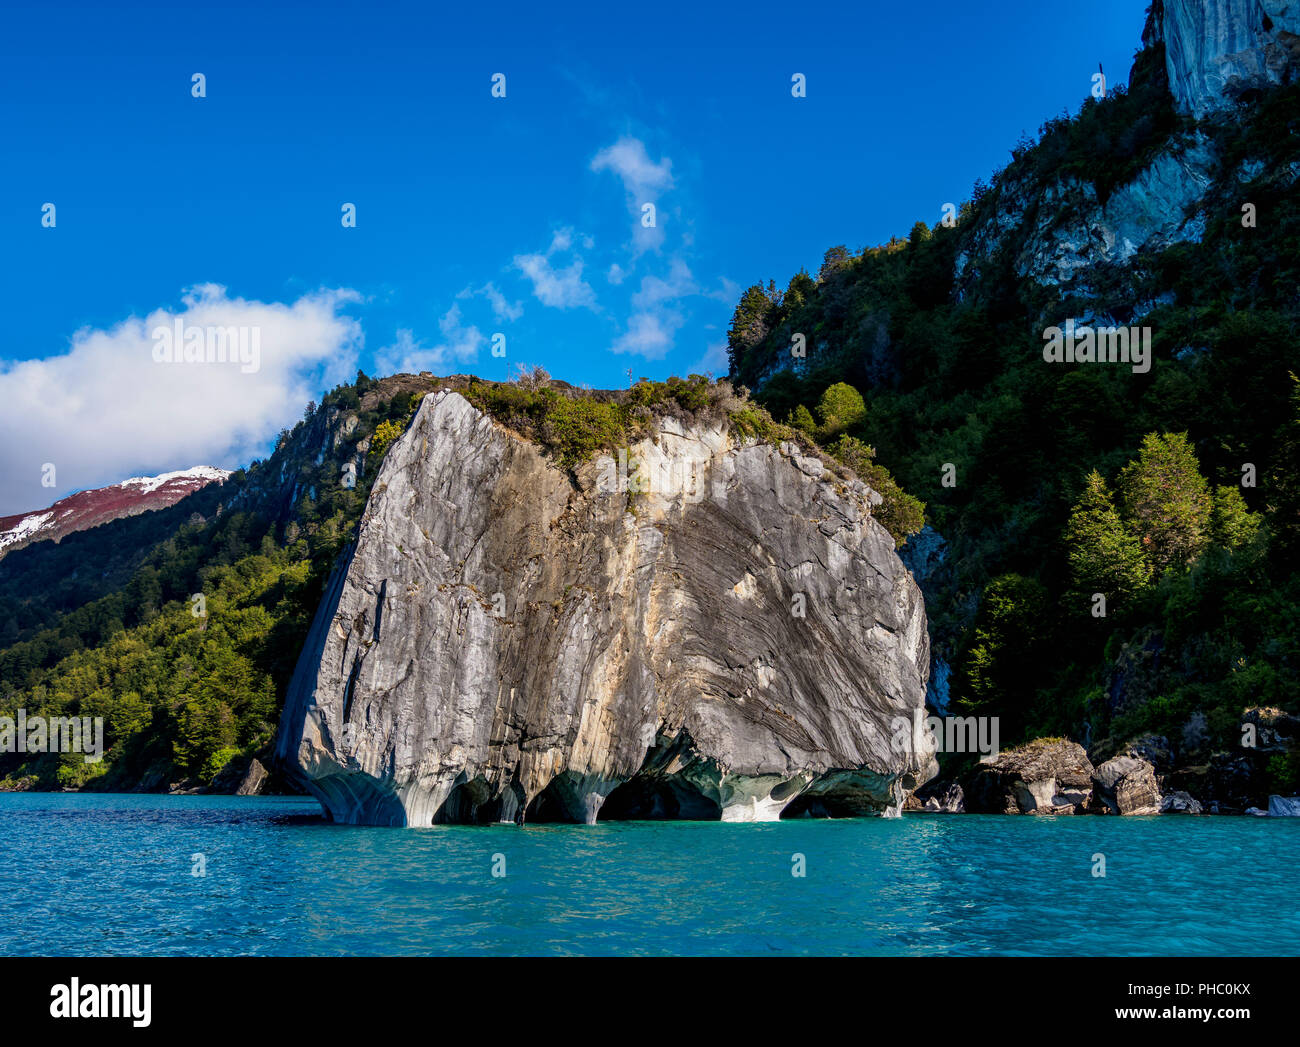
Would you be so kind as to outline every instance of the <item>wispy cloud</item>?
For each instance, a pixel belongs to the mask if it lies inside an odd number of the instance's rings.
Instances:
[[[457,297],[462,299],[474,297],[482,297],[488,300],[496,319],[507,321],[516,321],[523,315],[522,303],[518,301],[510,302],[493,282],[489,282],[478,288],[466,287]]]
[[[628,211],[633,221],[632,241],[635,255],[660,248],[665,240],[659,205],[662,194],[674,188],[671,160],[667,157],[652,161],[643,140],[625,135],[611,145],[600,150],[591,161],[590,168],[593,172],[612,171],[621,181],[624,189]],[[643,223],[643,209],[648,203],[655,206],[654,225],[648,226]]]
[[[625,135],[612,145],[600,150],[591,162],[591,170],[596,172],[610,170],[621,179],[627,193],[640,201],[651,200],[673,186],[672,165],[671,160],[665,157],[657,162],[652,162],[644,143],[639,139]]]
[[[639,354],[651,359],[661,359],[674,348],[677,334],[688,323],[683,301],[693,297],[717,298],[721,291],[707,291],[701,287],[684,259],[675,256],[670,262],[668,272],[662,276],[650,274],[643,277],[639,287],[629,300],[632,310],[623,333],[616,338],[610,348],[612,352]],[[716,371],[725,367],[725,354],[720,365],[716,353],[711,352],[705,359],[711,366],[706,369]],[[726,280],[720,286],[722,291],[726,291]]]
[[[648,309],[666,301],[671,301],[699,293],[699,289],[687,264],[681,258],[675,258],[671,261],[669,271],[666,278],[649,275],[643,277],[640,288],[632,298],[632,304],[635,308]]]
[[[534,295],[545,306],[563,309],[583,307],[597,311],[599,307],[594,290],[582,277],[584,262],[573,250],[573,231],[566,227],[553,232],[552,241],[545,253],[522,254],[514,256],[511,265],[531,282]],[[551,260],[556,254],[571,254],[571,260],[567,266],[558,269]]]
[[[646,311],[635,313],[629,319],[627,328],[611,345],[611,351],[617,354],[636,354],[651,360],[662,359],[674,347],[675,335],[684,323],[684,317],[676,310],[663,309],[655,311]]]
[[[475,360],[486,339],[477,326],[463,324],[459,305],[455,304],[439,319],[440,343],[427,347],[408,329],[398,329],[396,342],[379,350],[375,355],[376,362],[383,373],[418,373],[422,371],[445,372],[460,364]]]

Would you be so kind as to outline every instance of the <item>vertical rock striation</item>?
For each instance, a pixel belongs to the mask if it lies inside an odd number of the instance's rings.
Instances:
[[[429,395],[382,464],[353,550],[331,579],[291,685],[277,742],[277,759],[340,822],[379,824],[548,820],[594,822],[598,816],[772,820],[796,802],[807,813],[895,813],[906,794],[936,772],[931,739],[922,732],[902,752],[893,741],[899,717],[909,723],[924,704],[929,645],[923,601],[884,528],[869,516],[873,493],[859,482],[842,480],[794,446],[735,440],[723,426],[688,428],[668,417],[630,452],[652,490],[630,494],[609,483],[609,458],[564,474],[533,444],[492,421],[455,392]]]
[[[1300,0],[1156,0],[1143,42],[1165,44],[1168,82],[1181,110],[1199,117],[1227,108],[1254,92],[1291,81],[1300,67]]]

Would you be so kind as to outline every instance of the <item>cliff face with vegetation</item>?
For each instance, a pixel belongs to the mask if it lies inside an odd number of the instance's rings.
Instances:
[[[1173,785],[1236,809],[1300,787],[1300,757],[1290,745],[1252,743],[1253,720],[1286,721],[1300,697],[1300,419],[1297,280],[1300,261],[1300,91],[1295,83],[1296,5],[1245,0],[1166,0],[1153,5],[1128,84],[1017,144],[1006,167],[977,187],[950,224],[915,224],[907,238],[862,251],[831,247],[818,273],[750,287],[736,309],[730,335],[731,374],[778,418],[809,431],[824,427],[851,390],[862,406],[840,432],[867,447],[925,507],[926,527],[900,550],[926,591],[935,658],[930,703],[953,712],[1000,716],[1004,745],[1051,734],[1081,740],[1097,765],[1137,743]],[[1152,367],[1045,361],[1044,332],[1073,320],[1080,326],[1148,328]],[[944,757],[946,775],[964,774],[963,756]],[[791,354],[797,333],[806,339],[806,357]]]
[[[428,385],[409,375],[376,382],[359,375],[357,384],[337,388],[280,437],[274,454],[172,505],[13,551],[0,564],[0,715],[104,717],[106,755],[102,761],[87,764],[80,754],[0,753],[0,789],[78,788],[120,790],[208,787],[226,766],[232,789],[256,753],[266,759],[288,681],[329,572],[354,533],[374,473],[365,466],[376,429],[406,421],[414,393]]]
[[[423,681],[449,687],[437,700],[402,692],[401,730],[423,732],[418,774],[399,782],[370,764],[382,802],[335,810],[341,818],[407,819],[393,792],[407,790],[413,816],[477,819],[532,806],[534,817],[581,817],[605,796],[614,812],[765,818],[796,801],[813,811],[895,810],[904,790],[933,771],[924,743],[900,757],[888,742],[888,715],[919,710],[927,660],[924,607],[892,548],[914,506],[867,457],[858,459],[871,488],[799,430],[777,424],[760,407],[703,378],[640,383],[624,391],[580,391],[540,374],[509,384],[405,375],[375,381],[360,375],[313,405],[268,458],[165,509],[21,549],[0,563],[0,602],[9,636],[0,649],[0,715],[104,717],[106,753],[96,764],[77,754],[0,753],[0,789],[220,790],[296,787],[275,774],[274,736],[301,650],[323,650],[313,617],[332,621],[342,594],[356,614],[382,620],[373,589],[392,603],[382,648],[358,660],[358,679],[371,687],[397,641],[393,622],[403,622]],[[286,718],[286,731],[324,731],[311,755],[355,787],[365,777],[329,733],[329,712],[321,726]],[[475,606],[473,624],[512,648],[478,647],[474,659],[426,628],[428,613],[456,629]],[[400,478],[370,494],[388,457],[425,513],[422,532],[394,512]],[[425,396],[446,389],[462,426],[431,434],[417,409]],[[489,592],[472,571],[498,571],[506,621],[466,600]],[[446,603],[422,606],[402,585],[439,575]],[[466,760],[435,805],[427,765],[435,750],[444,770]],[[417,567],[403,558],[429,538],[440,534],[446,557]],[[410,755],[410,739],[362,734],[367,743]],[[281,741],[286,765],[302,785],[296,746]],[[472,517],[482,540],[465,548],[459,527]],[[470,700],[486,719],[465,721],[460,704]],[[632,448],[631,476],[610,455]],[[564,790],[578,772],[591,780],[571,796]],[[845,638],[846,652],[827,657],[821,647]],[[544,753],[537,732],[561,724]],[[460,695],[454,689],[481,671],[482,683]],[[363,631],[352,636],[349,656],[365,649]],[[439,750],[432,722],[451,740]]]
[[[1127,84],[1014,146],[1007,166],[978,184],[951,224],[917,224],[887,245],[829,249],[819,270],[743,294],[729,334],[731,380],[754,390],[755,403],[703,381],[642,382],[627,391],[577,392],[541,377],[506,385],[402,375],[336,388],[282,438],[272,456],[167,508],[37,544],[0,561],[0,714],[105,716],[107,758],[0,754],[0,788],[200,788],[235,780],[255,755],[269,761],[300,650],[314,652],[302,663],[279,746],[292,774],[310,781],[341,818],[493,818],[880,809],[929,771],[882,750],[865,726],[908,705],[927,676],[934,709],[1000,718],[1003,745],[1060,735],[1084,744],[1101,794],[1116,787],[1115,761],[1146,760],[1185,810],[1191,797],[1225,810],[1300,789],[1300,88],[1296,84],[1296,4],[1280,0],[1156,0]],[[675,460],[668,447],[707,447],[710,475],[748,477],[725,502],[598,496],[594,462],[604,453],[639,445],[644,455]],[[1150,329],[1152,367],[1046,363],[1044,331],[1074,322]],[[526,506],[494,503],[490,481],[448,499],[461,470],[413,451],[446,387],[475,410],[443,397],[450,440],[486,450]],[[932,658],[928,673],[919,633],[920,611],[899,574],[886,532],[926,597]],[[462,689],[439,653],[451,656],[462,635],[487,683]],[[999,779],[997,797],[1056,804],[1055,775],[1030,776],[1023,795]],[[402,682],[401,658],[414,658],[444,704],[424,707]],[[838,571],[867,595],[875,621],[849,611],[832,585]],[[390,450],[394,475],[426,473],[419,493],[409,478],[370,494]],[[470,546],[432,512],[435,503],[484,539]],[[393,617],[404,620],[420,650],[398,650]],[[970,779],[962,755],[945,756],[944,777]],[[835,698],[829,691],[841,675],[871,685]],[[787,596],[820,593],[796,619]],[[499,532],[482,521],[489,505],[509,523]],[[397,511],[403,482],[418,524]],[[711,653],[692,647],[691,634],[717,638]]]
[[[412,423],[386,452],[353,549],[322,602],[288,696],[279,737],[278,761],[340,821],[385,824],[663,817],[771,820],[791,805],[809,812],[888,813],[933,772],[932,748],[894,745],[897,721],[910,724],[923,707],[929,641],[920,591],[894,552],[893,538],[871,515],[880,496],[794,442],[758,440],[726,417],[651,415],[624,451],[630,474],[609,454],[563,464],[570,448],[545,449],[482,412],[456,391],[426,395]],[[553,428],[586,398],[558,397],[541,421]]]

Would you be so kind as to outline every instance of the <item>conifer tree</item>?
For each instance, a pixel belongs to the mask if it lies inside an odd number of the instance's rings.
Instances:
[[[1186,433],[1150,433],[1144,438],[1138,458],[1127,465],[1119,476],[1122,514],[1126,524],[1136,534],[1156,578],[1169,568],[1188,566],[1205,547],[1210,537],[1211,494]]]
[[[1235,550],[1247,544],[1258,530],[1261,520],[1260,516],[1249,511],[1239,488],[1233,486],[1221,485],[1214,489],[1211,517],[1211,540],[1215,546],[1229,550]]]
[[[1101,474],[1094,469],[1088,476],[1083,496],[1073,509],[1065,532],[1072,580],[1072,592],[1076,601],[1089,599],[1094,593],[1102,593],[1111,601],[1132,597],[1149,583],[1151,571],[1137,538],[1126,529],[1114,505],[1110,492]]]

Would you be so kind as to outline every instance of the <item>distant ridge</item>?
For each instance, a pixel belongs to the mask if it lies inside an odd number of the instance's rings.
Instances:
[[[152,477],[132,477],[110,486],[78,492],[56,502],[47,508],[0,518],[0,558],[26,545],[45,540],[59,541],[68,534],[89,529],[122,518],[171,506],[186,496],[211,484],[224,482],[230,472],[209,466],[196,466],[188,469],[168,472]]]

